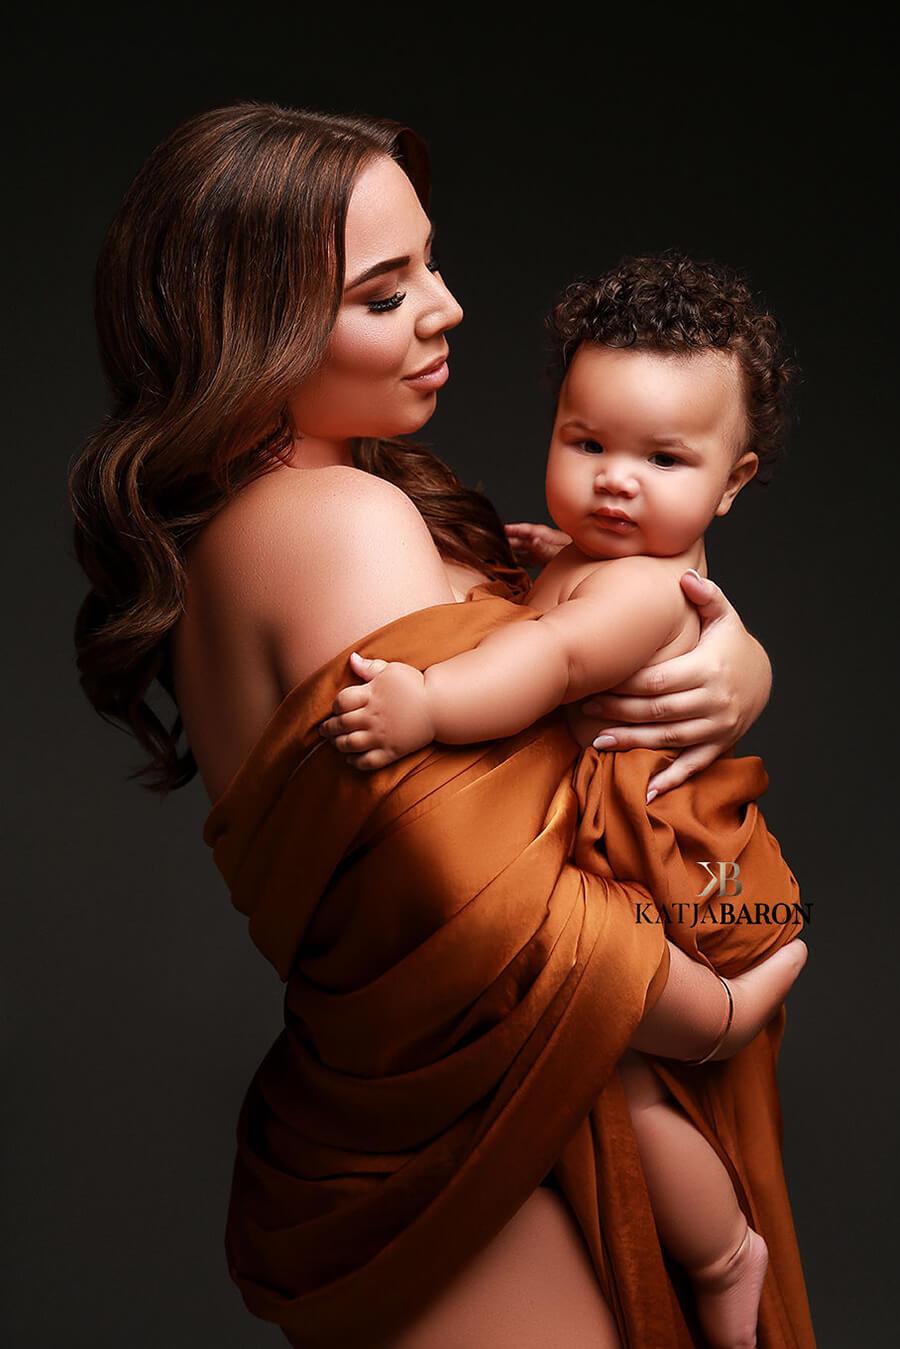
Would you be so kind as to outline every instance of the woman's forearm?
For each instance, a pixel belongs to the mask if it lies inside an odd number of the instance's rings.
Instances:
[[[629,1047],[663,1057],[685,1060],[702,1057],[724,1029],[728,1010],[725,992],[719,979],[711,969],[687,956],[673,942],[667,941],[669,956],[669,974],[662,991],[633,1034]]]
[[[733,1005],[733,1016],[726,1036],[713,1058],[727,1058],[749,1043],[771,1019],[784,1000],[806,962],[808,949],[802,940],[796,937],[749,970],[729,979],[731,1000],[717,975],[704,965],[691,959],[672,943],[667,942],[670,960],[667,982],[651,1008],[646,1013],[629,1042],[630,1047],[650,1054],[684,1061],[701,1058],[714,1047],[728,1024],[730,1001]]]

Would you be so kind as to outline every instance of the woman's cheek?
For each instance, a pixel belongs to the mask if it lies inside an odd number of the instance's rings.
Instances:
[[[400,325],[391,323],[389,314],[378,318],[360,315],[345,321],[334,331],[329,348],[329,357],[336,373],[360,377],[375,377],[393,375],[400,377],[405,373],[403,363],[408,344],[406,336],[400,329]]]

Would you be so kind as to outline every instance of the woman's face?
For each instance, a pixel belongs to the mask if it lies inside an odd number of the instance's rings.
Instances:
[[[294,423],[302,437],[295,451],[295,462],[305,466],[350,462],[348,439],[356,437],[389,437],[416,432],[434,413],[438,389],[450,373],[445,366],[431,385],[414,383],[408,378],[447,355],[446,333],[463,319],[463,311],[442,280],[432,253],[431,224],[406,173],[390,156],[379,155],[360,170],[349,201],[345,229],[345,283],[343,297],[324,362],[289,401]]]

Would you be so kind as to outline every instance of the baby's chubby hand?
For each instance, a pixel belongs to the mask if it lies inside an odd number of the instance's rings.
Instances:
[[[434,738],[434,729],[430,714],[424,674],[417,669],[404,663],[364,658],[354,651],[350,658],[351,668],[365,683],[344,687],[337,695],[332,705],[332,715],[318,725],[319,733],[330,740],[351,765],[361,770],[376,770],[430,743]]]

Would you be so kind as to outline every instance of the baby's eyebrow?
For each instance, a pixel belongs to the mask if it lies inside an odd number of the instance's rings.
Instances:
[[[689,452],[698,453],[696,447],[689,444],[677,436],[661,436],[657,437],[648,437],[647,442],[652,444],[661,445],[670,445],[677,446]]]
[[[601,434],[579,419],[571,419],[562,424],[561,429],[565,430],[577,428],[586,431],[592,435],[597,435]]]

